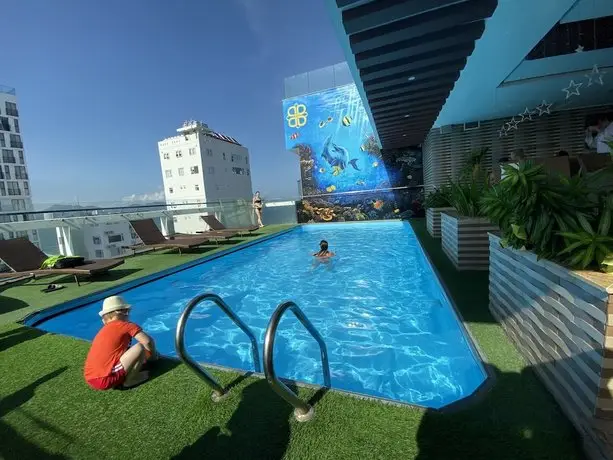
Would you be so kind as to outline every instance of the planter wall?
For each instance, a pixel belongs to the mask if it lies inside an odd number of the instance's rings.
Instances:
[[[571,271],[549,261],[539,260],[532,252],[501,248],[499,236],[489,235],[490,247],[490,309],[521,353],[533,368],[584,438],[589,457],[596,459],[613,459],[613,296],[613,276],[597,273]]]
[[[488,232],[498,231],[497,227],[484,218],[471,218],[459,216],[455,211],[446,211],[441,213],[441,223],[442,249],[454,264],[457,270],[488,270],[489,266],[489,247]]]
[[[430,235],[434,238],[441,238],[441,212],[448,211],[452,211],[455,209],[451,207],[444,207],[442,208],[428,208],[426,211],[426,217],[427,229]]]

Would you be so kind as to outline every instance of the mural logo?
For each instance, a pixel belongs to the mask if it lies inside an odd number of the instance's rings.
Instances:
[[[287,116],[288,126],[292,128],[300,128],[306,125],[308,117],[307,107],[303,104],[295,104],[287,109]]]

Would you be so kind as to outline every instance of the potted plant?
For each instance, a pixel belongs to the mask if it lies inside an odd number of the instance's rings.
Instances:
[[[458,181],[451,183],[449,187],[449,202],[454,209],[441,212],[441,219],[442,248],[458,270],[487,270],[489,266],[489,250],[488,233],[497,229],[482,213],[480,202],[483,193],[490,188],[489,176],[481,164],[488,151],[487,149],[478,149],[472,153]]]
[[[424,205],[426,209],[426,219],[427,229],[430,235],[434,238],[441,238],[441,233],[440,218],[441,212],[454,210],[450,202],[450,196],[451,186],[447,185],[434,190],[429,193],[424,201]]]
[[[486,192],[481,201],[481,211],[500,227],[500,235],[490,235],[490,310],[505,328],[519,349],[537,372],[580,431],[584,432],[594,425],[592,417],[613,418],[613,393],[608,389],[613,373],[613,312],[613,274],[608,274],[612,269],[613,231],[611,220],[613,209],[612,167],[570,179],[549,173],[542,167],[525,162],[517,168],[505,167],[506,178]]]

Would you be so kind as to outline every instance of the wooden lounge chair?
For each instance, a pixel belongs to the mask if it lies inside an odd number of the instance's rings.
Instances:
[[[210,227],[211,231],[222,231],[235,232],[241,234],[245,234],[253,232],[260,229],[258,225],[240,228],[227,228],[213,215],[202,215],[201,217],[208,226]],[[209,234],[206,231],[205,234]]]
[[[166,238],[161,232],[153,220],[154,219],[143,219],[145,220],[129,221],[136,233],[142,241],[143,245],[130,246],[131,249],[151,248],[156,249],[178,249],[180,254],[183,249],[191,249],[209,243],[212,239],[200,235],[186,236],[182,236],[174,238]]]
[[[26,238],[18,238],[7,240],[0,240],[0,260],[13,271],[0,273],[0,278],[13,278],[17,276],[32,275],[34,278],[38,276],[61,275],[73,275],[76,283],[80,286],[78,276],[92,276],[106,273],[111,269],[123,264],[124,259],[104,259],[92,261],[86,261],[81,265],[75,267],[58,269],[53,268],[45,269],[40,269],[43,263],[48,257],[41,250]]]

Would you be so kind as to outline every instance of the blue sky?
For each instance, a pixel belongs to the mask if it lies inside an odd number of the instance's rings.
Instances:
[[[283,78],[340,62],[343,56],[322,0],[191,0],[155,1],[140,0],[95,2],[78,0],[20,0],[6,3],[2,10],[4,43],[0,83],[17,88],[19,109],[34,202],[89,202],[118,200],[130,195],[152,194],[161,190],[162,179],[157,152],[157,141],[172,134],[183,120],[191,118],[203,120],[216,130],[233,136],[251,150],[253,186],[270,197],[296,196],[299,173],[297,157],[285,150],[282,118]]]

